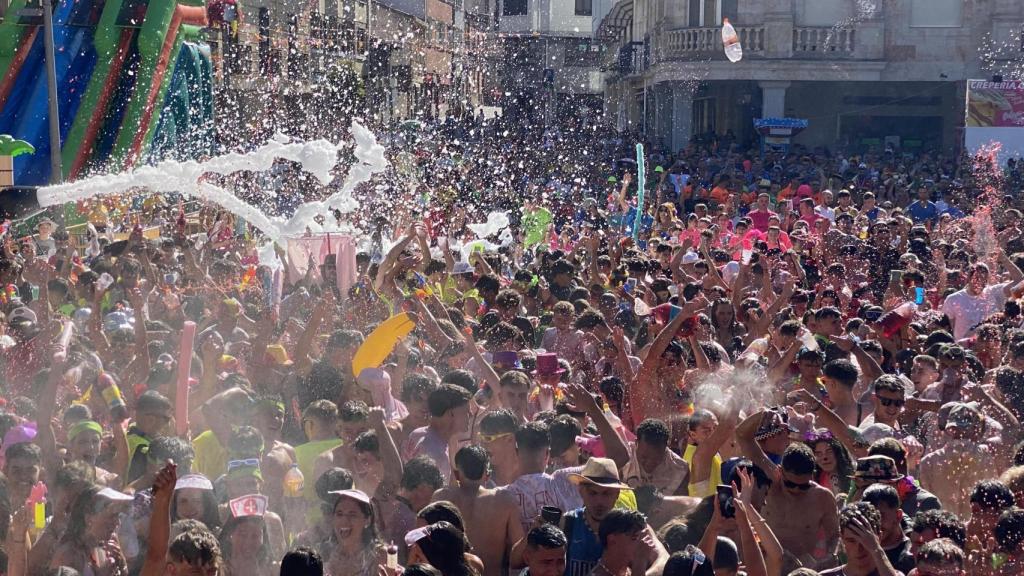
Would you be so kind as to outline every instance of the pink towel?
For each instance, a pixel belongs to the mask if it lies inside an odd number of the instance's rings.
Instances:
[[[354,239],[347,235],[326,234],[321,236],[306,236],[298,238],[290,238],[287,242],[287,251],[289,263],[288,276],[288,282],[294,284],[301,280],[306,275],[311,255],[313,261],[318,266],[322,265],[328,254],[335,254],[337,265],[336,280],[340,294],[345,294],[349,288],[356,283],[356,266],[355,257],[356,251]],[[313,272],[315,277],[319,278],[319,268]]]
[[[335,244],[337,264],[336,268],[337,274],[337,284],[340,294],[345,295],[349,289],[357,282],[356,251],[354,240],[351,236],[342,236],[337,238]]]

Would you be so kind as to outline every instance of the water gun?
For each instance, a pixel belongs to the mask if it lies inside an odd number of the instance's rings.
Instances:
[[[243,276],[239,285],[239,290],[244,291],[254,278],[256,274],[256,265],[250,265],[247,269]]]
[[[18,297],[18,293],[16,285],[11,284],[7,284],[4,288],[2,292],[0,292],[0,303],[5,305],[9,303],[12,299]]]
[[[414,293],[417,299],[422,300],[434,294],[433,290],[425,276],[418,272],[412,271],[418,286]]]
[[[45,511],[47,487],[41,480],[32,486],[27,503],[32,506],[34,523],[34,528],[42,530],[46,525],[46,509]]]
[[[120,390],[113,378],[105,372],[101,372],[98,376],[94,388],[98,390],[101,396],[105,402],[110,413],[112,420],[117,421],[121,421],[127,418],[127,408]]]

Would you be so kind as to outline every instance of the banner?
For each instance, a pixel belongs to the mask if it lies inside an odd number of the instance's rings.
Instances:
[[[995,82],[983,80],[968,80],[967,87],[967,110],[966,127],[1024,127],[1024,81],[1009,81]]]

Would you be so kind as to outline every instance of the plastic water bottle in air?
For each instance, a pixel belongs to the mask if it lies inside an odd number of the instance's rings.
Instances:
[[[882,315],[877,322],[883,333],[886,338],[891,338],[901,331],[902,328],[910,323],[917,311],[917,305],[913,302],[909,301],[900,305],[894,309]]]
[[[819,346],[818,342],[813,333],[805,328],[803,328],[799,334],[798,338],[806,349],[811,350],[818,350]]]
[[[284,490],[284,496],[292,498],[298,498],[303,496],[304,484],[304,477],[297,464],[293,464],[285,475],[283,480]]]
[[[742,58],[742,48],[736,31],[727,18],[723,19],[722,35],[722,39],[726,56],[732,62],[739,62]]]

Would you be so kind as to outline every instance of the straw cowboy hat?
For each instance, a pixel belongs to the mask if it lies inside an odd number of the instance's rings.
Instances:
[[[618,470],[613,460],[607,458],[591,457],[587,462],[583,469],[578,473],[573,473],[568,475],[569,480],[574,484],[578,485],[583,484],[589,484],[607,488],[628,489],[631,487],[621,482]]]

